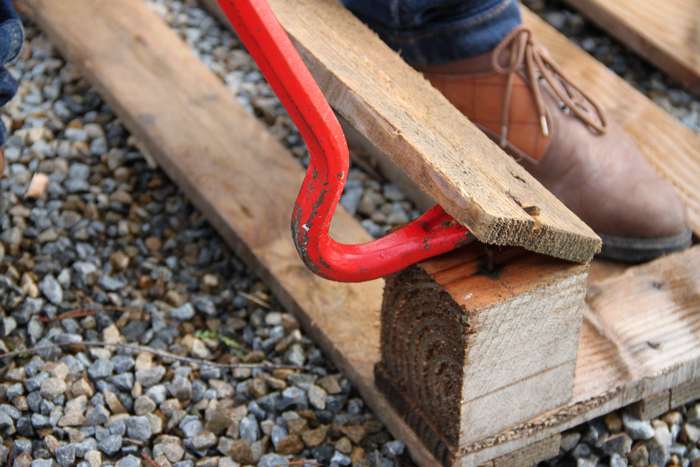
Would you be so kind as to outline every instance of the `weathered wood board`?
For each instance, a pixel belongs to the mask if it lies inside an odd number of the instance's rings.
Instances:
[[[530,250],[574,261],[589,261],[600,246],[598,237],[546,189],[464,117],[426,80],[406,63],[353,15],[334,0],[271,0],[270,4],[281,23],[289,33],[330,103],[339,114],[376,145],[424,191],[485,243],[521,246]],[[539,206],[539,215],[531,216],[522,206]],[[208,7],[218,12],[216,0],[206,0]]]
[[[564,0],[623,43],[696,93],[700,95],[700,3],[696,0],[665,0],[661,1],[645,0]]]

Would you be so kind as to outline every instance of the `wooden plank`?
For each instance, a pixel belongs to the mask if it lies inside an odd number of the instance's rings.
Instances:
[[[700,136],[668,114],[615,74],[523,6],[524,23],[533,30],[536,38],[547,47],[553,57],[569,77],[580,85],[607,110],[609,116],[621,124],[636,141],[647,158],[661,174],[673,183],[688,208],[690,224],[696,235],[700,235],[700,155]]]
[[[378,326],[382,281],[351,285],[329,282],[312,275],[301,262],[291,242],[289,227],[292,206],[302,179],[302,168],[256,119],[244,111],[221,82],[198,61],[186,45],[140,0],[73,0],[69,2],[49,0],[25,0],[18,5],[45,31],[62,52],[96,87],[132,132],[235,250],[271,287],[284,306],[295,313],[307,330],[336,364],[353,382],[369,405],[395,435],[405,441],[414,459],[422,466],[434,465],[435,461],[373,385],[373,367],[378,358],[379,331]],[[335,230],[340,238],[349,241],[362,241],[370,238],[354,219],[341,210],[335,217]]]
[[[455,462],[457,449],[568,402],[572,395],[579,332],[586,289],[587,267],[516,249],[494,251],[479,244],[466,247],[407,269],[387,279],[381,318],[381,360],[376,371],[378,383],[442,462],[448,464]]]
[[[433,87],[346,9],[333,0],[270,0],[278,18],[292,38],[334,109],[379,148],[425,192],[485,243],[515,245],[561,258],[582,262],[590,260],[599,247],[599,238],[538,182],[465,118]],[[527,206],[539,206],[539,215],[528,214]],[[207,0],[210,9],[217,8],[213,0]]]
[[[623,43],[696,93],[700,95],[700,3],[696,0],[667,0],[661,1],[617,0],[565,0],[567,2]]]
[[[574,383],[574,396],[570,403],[497,434],[460,449],[463,465],[474,465],[526,446],[601,415],[691,381],[700,380],[700,254],[700,246],[696,246],[687,251],[662,258],[648,264],[629,269],[623,274],[593,285],[588,297],[588,309],[584,313],[585,319],[581,331]]]

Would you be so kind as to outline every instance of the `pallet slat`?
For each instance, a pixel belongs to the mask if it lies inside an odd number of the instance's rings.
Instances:
[[[700,95],[700,3],[695,0],[673,0],[655,1],[623,0],[564,0],[626,45],[696,93]]]
[[[375,144],[423,190],[485,243],[521,246],[530,250],[574,261],[584,262],[590,260],[599,247],[599,238],[557,199],[456,110],[445,98],[353,15],[334,0],[269,0],[280,22],[291,36],[330,103],[341,116]],[[532,217],[522,206],[539,206],[539,215]],[[219,11],[215,0],[204,0],[209,9]]]
[[[326,281],[310,273],[300,260],[293,245],[289,228],[292,207],[303,176],[302,168],[254,117],[247,114],[217,77],[203,65],[169,27],[140,0],[73,0],[69,2],[50,0],[25,0],[20,5],[60,49],[64,56],[78,67],[167,173],[185,192],[231,246],[271,287],[283,305],[297,316],[307,331],[357,387],[364,398],[395,435],[406,442],[414,459],[425,467],[436,462],[374,386],[372,371],[378,356],[378,321],[383,281],[349,285]],[[343,240],[359,242],[370,239],[358,222],[341,209],[336,215],[334,227]]]

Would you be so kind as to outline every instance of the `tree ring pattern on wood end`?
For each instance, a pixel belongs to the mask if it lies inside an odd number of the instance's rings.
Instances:
[[[468,326],[465,313],[450,296],[420,267],[414,266],[387,278],[382,309],[381,348],[381,371],[385,389],[390,385],[390,401],[398,394],[403,401],[401,411],[426,444],[439,458],[450,457],[447,451],[452,451],[459,443],[462,390],[465,360],[465,343]]]

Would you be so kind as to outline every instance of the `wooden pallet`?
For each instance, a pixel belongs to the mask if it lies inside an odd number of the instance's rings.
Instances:
[[[50,0],[26,0],[19,5],[41,26],[68,59],[78,66],[144,146],[195,203],[239,255],[267,281],[283,305],[298,316],[302,324],[343,372],[353,381],[368,404],[395,435],[405,441],[414,460],[421,466],[435,465],[436,459],[406,422],[374,384],[373,368],[379,362],[381,281],[353,285],[332,283],[315,277],[301,264],[289,236],[288,218],[302,177],[302,169],[253,117],[245,113],[226,88],[191,52],[181,40],[140,0],[74,0],[69,4]],[[555,454],[559,431],[618,407],[670,390],[670,400],[679,400],[695,394],[700,356],[692,336],[678,335],[680,322],[693,327],[698,314],[697,291],[700,285],[697,271],[688,265],[698,264],[698,248],[616,275],[616,268],[600,267],[600,274],[610,277],[593,284],[588,322],[583,323],[572,385],[574,401],[487,437],[459,447],[454,462],[472,466],[486,461],[494,465],[517,465]],[[337,214],[335,233],[344,241],[362,241],[369,238],[356,221],[342,211]],[[538,278],[532,275],[515,290],[535,290]],[[522,261],[554,261],[525,252]],[[557,261],[554,270],[579,267]],[[638,308],[637,313],[615,316],[632,306]],[[516,260],[504,262],[503,269],[517,266]],[[622,292],[637,293],[637,300],[629,300]],[[508,275],[491,278],[494,287]],[[640,371],[630,372],[631,361]],[[660,343],[649,349],[647,342]],[[498,300],[511,300],[507,294]],[[266,191],[259,189],[262,180]]]
[[[700,3],[695,0],[675,0],[653,1],[625,0],[564,0],[623,43],[696,93],[700,95]]]

